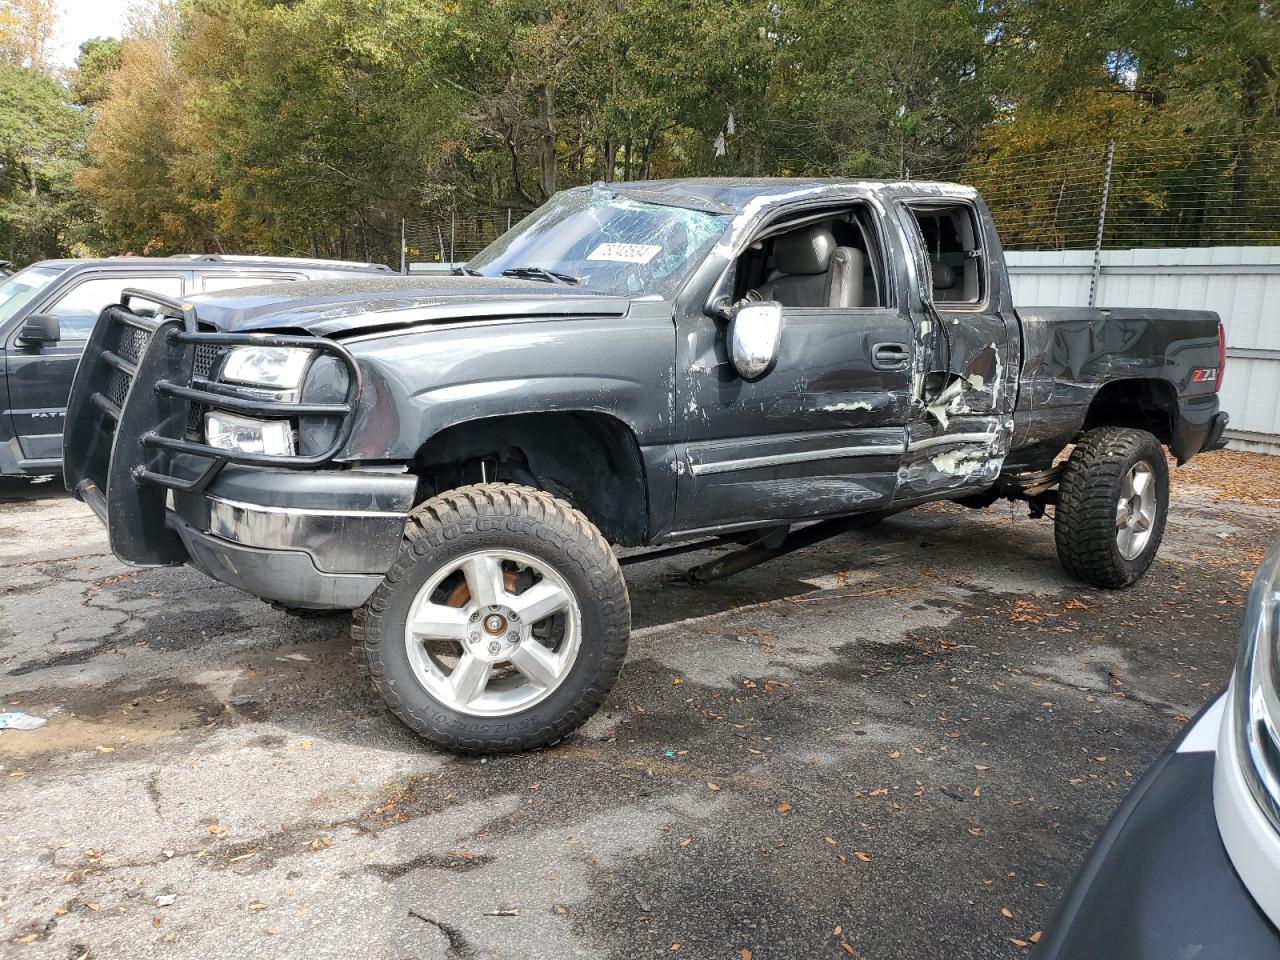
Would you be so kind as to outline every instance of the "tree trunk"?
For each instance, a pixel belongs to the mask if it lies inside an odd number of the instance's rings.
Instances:
[[[541,126],[540,167],[540,187],[545,197],[549,197],[556,192],[557,170],[556,145],[556,134],[554,116],[554,92],[551,82],[547,81],[538,86],[538,94]]]
[[[1253,177],[1255,128],[1263,109],[1263,100],[1272,71],[1266,55],[1260,51],[1255,51],[1245,60],[1245,73],[1240,102],[1240,133],[1235,148],[1235,167],[1232,178],[1233,200],[1233,212],[1248,216],[1246,208],[1251,201],[1251,184]]]

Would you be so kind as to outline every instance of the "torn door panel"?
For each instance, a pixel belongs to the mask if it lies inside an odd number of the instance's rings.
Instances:
[[[934,495],[940,492],[990,487],[1000,475],[1012,436],[1013,420],[1010,416],[994,420],[987,418],[961,418],[951,422],[951,429],[935,432],[927,425],[916,425],[910,432],[911,436],[899,470],[894,501],[909,501]]]

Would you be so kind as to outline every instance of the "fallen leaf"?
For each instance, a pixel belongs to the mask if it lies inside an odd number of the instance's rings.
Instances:
[[[899,750],[894,750],[889,754],[889,758],[896,760],[900,758],[901,754]]]
[[[1007,919],[1013,919],[1014,915],[1012,911],[1007,907],[1002,907],[1000,913]]]
[[[1042,931],[1037,930],[1027,939],[1033,944],[1038,944],[1039,940],[1040,940],[1042,935]]]
[[[852,957],[856,955],[856,953],[852,946],[846,942],[842,942],[841,947],[847,955]]]
[[[1021,948],[1025,948],[1029,945],[1028,941],[1017,938],[1009,938],[1011,943]]]
[[[870,855],[862,851],[854,851],[855,858],[862,862],[871,862],[872,859]]]
[[[262,911],[268,909],[268,905],[260,901],[256,901],[249,904],[248,909],[252,912]]]
[[[786,802],[780,802],[776,807],[776,812],[781,813],[788,813],[791,809],[791,805]]]
[[[990,767],[986,765],[976,764],[974,766],[975,770],[982,772],[989,771]]]
[[[115,752],[115,748],[106,746],[99,745],[95,747],[96,751],[104,753],[111,753]]]
[[[713,782],[707,782],[707,786],[710,791],[720,791],[720,786]]]
[[[747,948],[742,948],[740,951],[740,955],[743,960],[752,960],[752,951]]]
[[[84,905],[89,909],[96,912],[100,910],[100,905],[96,902],[89,902]]]

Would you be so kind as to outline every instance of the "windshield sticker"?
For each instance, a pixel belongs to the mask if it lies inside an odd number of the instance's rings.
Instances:
[[[647,264],[662,250],[659,245],[607,242],[599,245],[585,258],[590,261],[606,261],[641,264]]]

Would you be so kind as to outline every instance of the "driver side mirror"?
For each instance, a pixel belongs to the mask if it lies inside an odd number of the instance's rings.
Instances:
[[[18,339],[28,344],[57,343],[60,339],[60,323],[58,317],[47,314],[34,314],[25,319],[19,335]]]
[[[743,306],[730,321],[727,333],[730,359],[735,370],[742,379],[748,382],[756,382],[771,372],[776,364],[780,348],[783,325],[782,305],[778,302],[768,301]]]

